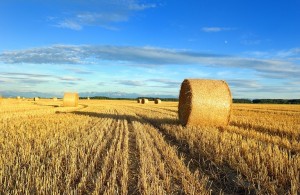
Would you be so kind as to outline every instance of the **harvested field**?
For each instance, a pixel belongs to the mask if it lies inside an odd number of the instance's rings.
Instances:
[[[197,194],[295,194],[300,193],[299,175],[300,165],[300,105],[261,105],[233,104],[229,125],[225,127],[183,127],[178,120],[178,102],[165,102],[161,104],[137,104],[136,101],[80,100],[78,107],[62,107],[62,100],[57,101],[42,99],[36,103],[32,101],[23,101],[3,99],[0,111],[0,194],[34,194],[38,192],[42,194]]]

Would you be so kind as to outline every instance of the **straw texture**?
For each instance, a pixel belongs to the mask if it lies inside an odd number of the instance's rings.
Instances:
[[[229,123],[232,101],[231,93],[229,88],[226,82],[221,80],[213,80],[191,79],[185,79],[182,83],[180,92],[178,110],[179,119],[182,125],[187,125],[196,126],[200,125],[207,126],[225,126]]]
[[[144,98],[143,98],[141,102],[142,104],[146,104],[150,101],[148,99]]]
[[[156,104],[160,104],[161,102],[161,100],[159,99],[155,99],[154,103]]]
[[[66,92],[68,93],[64,93],[63,104],[64,107],[77,107],[78,105],[79,97],[78,93],[74,93]]]

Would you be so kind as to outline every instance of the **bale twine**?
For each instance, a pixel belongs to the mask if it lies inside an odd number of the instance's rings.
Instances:
[[[159,99],[155,99],[154,103],[156,104],[160,104],[161,102],[161,100]]]
[[[148,99],[144,98],[143,98],[141,102],[142,104],[146,104],[150,101]]]
[[[38,101],[39,99],[39,97],[34,97],[33,99],[34,101]]]
[[[226,82],[221,80],[213,80],[191,79],[185,79],[182,83],[180,92],[178,110],[179,119],[182,125],[190,125],[195,126],[199,125],[210,126],[226,126],[229,122],[232,102],[232,98],[230,90]]]
[[[77,107],[78,105],[79,97],[78,93],[74,93],[66,92],[68,93],[64,93],[63,104],[64,107]]]
[[[137,103],[142,103],[142,99],[137,99]]]

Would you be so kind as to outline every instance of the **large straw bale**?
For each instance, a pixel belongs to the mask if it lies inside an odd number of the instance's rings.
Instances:
[[[65,107],[74,107],[78,106],[79,97],[78,93],[76,93],[66,92],[65,94],[64,92],[63,105]]]
[[[161,100],[159,99],[155,99],[154,103],[156,104],[160,104],[161,102]]]
[[[182,125],[188,125],[195,126],[199,125],[208,126],[226,126],[229,122],[232,102],[232,98],[230,90],[226,82],[221,80],[215,80],[193,79],[185,79],[182,83],[180,92],[178,109],[179,119]]]
[[[137,103],[141,103],[142,101],[142,99],[137,99]]]
[[[39,99],[39,97],[34,97],[33,99],[34,101],[38,101]]]
[[[144,98],[143,98],[141,102],[142,104],[146,104],[150,101],[148,99]]]

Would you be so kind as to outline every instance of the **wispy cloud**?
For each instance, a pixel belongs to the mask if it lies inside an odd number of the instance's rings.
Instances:
[[[119,0],[107,1],[102,0],[98,1],[86,1],[88,2],[80,1],[71,2],[81,8],[83,9],[79,11],[74,8],[69,8],[70,10],[62,15],[61,17],[53,16],[48,17],[48,22],[54,23],[53,26],[61,28],[67,28],[73,30],[80,30],[87,26],[98,26],[106,29],[113,30],[117,30],[119,29],[113,25],[117,23],[128,21],[130,17],[132,17],[135,12],[137,12],[156,7],[157,5],[154,3],[142,3],[138,0]],[[93,11],[85,9],[87,3],[89,7],[93,5]]]
[[[98,46],[84,45],[80,46],[68,45],[54,45],[54,46],[21,50],[7,51],[0,53],[0,62],[8,64],[20,64],[24,63],[35,64],[84,64],[105,65],[102,61],[111,61],[117,64],[124,65],[138,66],[173,65],[196,65],[210,67],[221,67],[246,69],[254,71],[259,75],[270,78],[279,78],[283,79],[287,78],[294,79],[299,79],[300,71],[300,66],[297,61],[282,59],[270,58],[272,59],[265,59],[249,57],[243,57],[220,55],[211,53],[191,52],[193,51],[171,49],[147,47],[113,46]],[[297,53],[297,50],[293,51]]]
[[[77,81],[83,81],[83,79],[70,76],[60,76],[44,74],[25,73],[11,72],[0,72],[0,79],[5,79],[6,82],[18,82],[30,84],[37,84],[56,81],[58,82],[69,83],[74,83]]]
[[[258,45],[262,43],[263,41],[259,36],[254,33],[250,33],[252,32],[244,34],[240,37],[240,42],[241,44],[249,46],[254,45]],[[266,41],[265,39],[264,41]]]
[[[133,86],[145,86],[145,83],[143,81],[133,80],[115,80],[114,82],[120,85]]]
[[[180,86],[180,82],[178,81],[166,79],[146,79],[144,80],[115,80],[116,83],[121,85],[125,85],[139,87],[151,87],[168,88],[179,88]]]
[[[225,27],[203,27],[201,30],[204,32],[217,32],[226,31],[235,30],[235,28]]]
[[[65,20],[58,22],[58,24],[54,26],[62,28],[66,28],[74,30],[80,30],[82,29],[82,25],[79,23],[75,21],[73,21],[69,19],[65,19]]]

